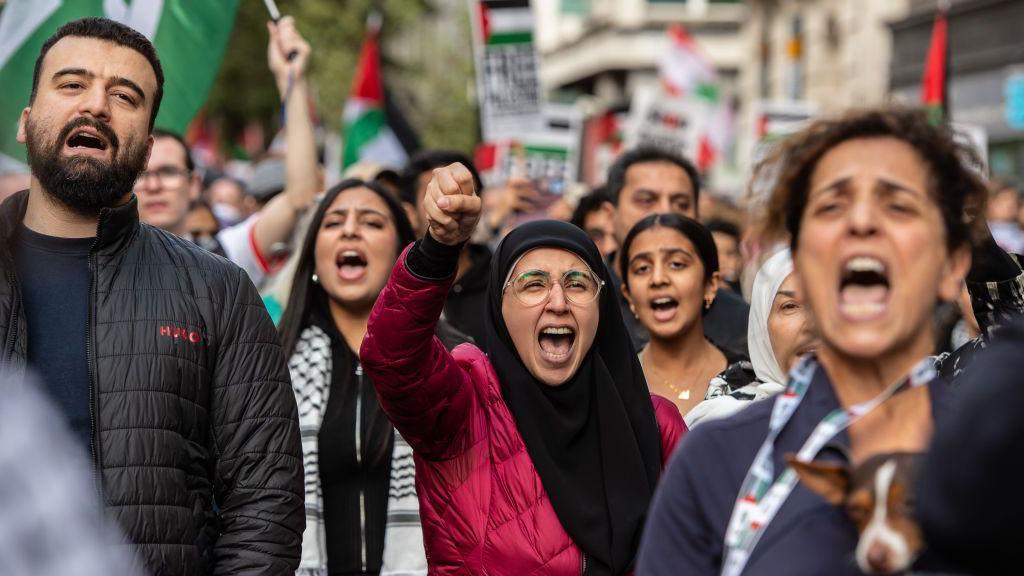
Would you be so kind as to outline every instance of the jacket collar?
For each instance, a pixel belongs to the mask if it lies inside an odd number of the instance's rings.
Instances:
[[[104,208],[100,211],[97,226],[97,237],[93,248],[95,252],[102,254],[114,253],[123,247],[139,228],[139,220],[137,198],[133,193],[128,202],[120,206]],[[6,246],[23,221],[27,209],[29,190],[23,190],[10,197],[0,205],[0,238]]]

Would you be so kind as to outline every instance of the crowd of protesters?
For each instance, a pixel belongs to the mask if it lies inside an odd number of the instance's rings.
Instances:
[[[317,153],[305,71],[312,51],[288,17],[269,25],[268,62],[284,104],[283,144],[240,180],[197,164],[183,136],[154,128],[164,81],[158,56],[143,35],[107,19],[87,18],[64,25],[42,47],[17,138],[27,146],[30,174],[0,179],[0,291],[1,383],[0,500],[20,503],[0,510],[0,532],[40,542],[36,559],[5,540],[0,545],[0,573],[299,574],[303,576],[456,574],[653,575],[890,573],[905,569],[948,574],[1000,573],[1015,552],[999,540],[1019,533],[1014,442],[1020,431],[1019,347],[1024,341],[1024,275],[1016,254],[1024,251],[1024,211],[1016,188],[973,170],[973,152],[917,110],[885,107],[821,119],[781,144],[751,177],[775,176],[761,211],[713,210],[698,169],[679,153],[643,147],[624,152],[609,169],[605,185],[532,221],[539,184],[521,177],[487,188],[468,156],[448,150],[423,150],[402,166],[355,166],[341,182],[327,188]],[[844,509],[801,482],[793,465],[852,466],[888,454],[927,454],[906,490],[921,493],[914,519],[924,544],[900,566],[895,555],[861,552],[859,526]],[[33,473],[63,475],[67,485],[27,481]]]

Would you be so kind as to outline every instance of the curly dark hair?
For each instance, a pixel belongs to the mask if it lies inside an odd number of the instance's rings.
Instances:
[[[906,143],[913,148],[928,167],[929,177],[929,192],[939,206],[945,226],[947,246],[950,250],[975,243],[983,233],[984,218],[965,218],[966,213],[983,214],[987,188],[981,175],[969,166],[980,166],[977,156],[970,147],[955,140],[949,126],[932,126],[923,110],[897,107],[852,111],[838,118],[819,120],[781,144],[756,171],[777,169],[779,173],[768,200],[765,230],[770,236],[783,237],[788,233],[792,249],[796,250],[801,222],[808,199],[811,175],[822,157],[833,148],[847,141],[860,138],[892,137]]]

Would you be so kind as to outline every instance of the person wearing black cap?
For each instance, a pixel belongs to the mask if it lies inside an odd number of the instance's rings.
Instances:
[[[644,518],[662,467],[686,428],[672,403],[650,395],[614,295],[607,289],[611,277],[597,248],[583,231],[568,223],[548,220],[529,222],[511,231],[496,248],[489,276],[484,317],[487,332],[481,346],[462,345],[449,354],[432,334],[455,272],[461,245],[470,238],[481,210],[468,169],[455,165],[435,171],[424,201],[429,222],[427,235],[404,252],[374,307],[360,353],[365,372],[374,383],[384,411],[414,449],[428,563],[432,574],[479,574],[618,575],[631,573]]]
[[[669,213],[648,216],[636,224],[625,238],[620,255],[620,273],[623,280],[623,292],[629,303],[631,311],[650,334],[650,341],[639,354],[651,391],[671,399],[684,415],[702,400],[710,380],[730,365],[746,359],[743,355],[718,347],[705,336],[703,324],[705,316],[714,303],[720,284],[716,246],[709,230],[696,220]]]

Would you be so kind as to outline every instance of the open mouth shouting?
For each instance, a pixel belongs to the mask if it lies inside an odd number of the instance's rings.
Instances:
[[[550,364],[559,365],[564,364],[570,360],[576,341],[576,329],[567,325],[549,325],[542,328],[538,335],[538,342],[541,358]]]
[[[83,127],[73,130],[65,141],[65,148],[73,155],[81,155],[95,157],[105,157],[110,144],[107,138],[93,128],[89,127]]]
[[[661,296],[650,301],[650,306],[654,320],[658,322],[668,322],[675,318],[679,307],[679,302],[676,298],[667,296]]]
[[[365,276],[368,263],[365,253],[359,250],[353,249],[344,249],[337,254],[336,259],[336,263],[339,277],[344,281],[352,282],[361,280]]]
[[[843,265],[841,273],[839,291],[839,312],[845,319],[856,322],[876,319],[885,313],[888,305],[890,289],[888,269],[885,263],[876,257],[862,255],[849,258]]]

